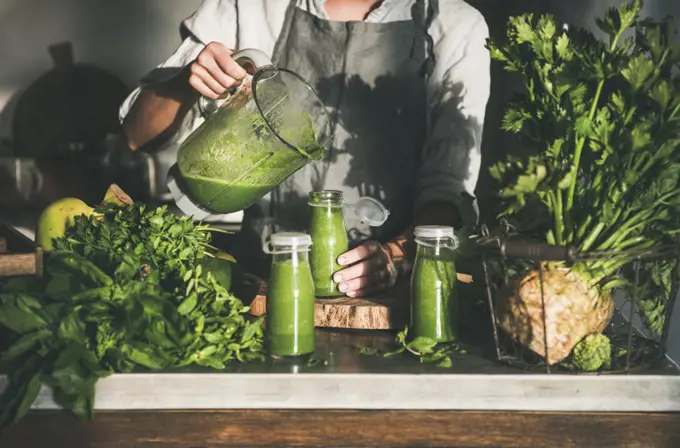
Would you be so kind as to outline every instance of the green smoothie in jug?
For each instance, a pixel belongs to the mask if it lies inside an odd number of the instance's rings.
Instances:
[[[239,92],[232,97],[184,141],[178,153],[178,167],[193,200],[209,210],[219,213],[230,213],[244,209],[266,194],[311,160],[321,159],[324,154],[324,146],[318,142],[316,130],[308,112],[283,116],[271,113],[267,115],[267,122],[247,92]],[[269,126],[275,130],[278,136],[273,133]]]
[[[278,184],[270,185],[235,185],[231,182],[218,179],[199,176],[183,176],[185,183],[191,192],[193,197],[207,208],[215,211],[219,210],[223,213],[231,213],[231,210],[238,211],[244,209],[253,204],[252,197],[262,197],[275,187]]]

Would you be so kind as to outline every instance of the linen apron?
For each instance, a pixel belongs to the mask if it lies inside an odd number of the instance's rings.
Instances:
[[[259,275],[266,275],[270,263],[261,251],[262,237],[275,231],[307,231],[309,217],[308,194],[312,190],[331,189],[343,191],[345,200],[351,204],[362,196],[370,196],[380,200],[391,211],[388,221],[380,228],[369,228],[351,209],[344,212],[351,246],[369,239],[386,241],[397,236],[411,224],[413,219],[414,185],[427,129],[426,80],[422,73],[426,59],[426,1],[418,0],[412,8],[413,19],[388,23],[342,22],[325,20],[296,7],[294,0],[289,5],[281,33],[274,49],[272,60],[275,66],[287,68],[301,75],[316,90],[330,115],[334,138],[324,160],[309,164],[286,180],[269,195],[245,212],[241,237],[232,250],[240,262]]]

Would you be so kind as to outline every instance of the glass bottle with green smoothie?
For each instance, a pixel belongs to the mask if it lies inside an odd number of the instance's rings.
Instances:
[[[339,255],[348,250],[348,240],[343,213],[343,195],[341,191],[331,190],[309,192],[309,204],[311,211],[309,230],[313,243],[310,254],[310,259],[315,290],[317,297],[336,297],[345,295],[337,290],[337,286],[333,279],[333,274],[341,268],[337,261]]]
[[[272,254],[272,263],[267,292],[266,344],[270,355],[276,358],[297,357],[312,354],[315,349],[314,323],[315,311],[315,298],[313,281],[308,256],[312,241],[309,235],[301,233],[277,233],[272,235],[265,251]]]
[[[455,250],[457,246],[453,228],[444,226],[418,226],[415,230],[415,237],[417,248],[415,261],[411,279],[411,320],[409,333],[414,337],[420,336],[429,338],[439,342],[449,342],[455,340],[457,336],[458,305],[456,291],[456,285]]]

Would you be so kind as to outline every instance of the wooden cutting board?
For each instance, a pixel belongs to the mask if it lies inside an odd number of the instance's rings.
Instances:
[[[410,295],[409,279],[402,279],[392,288],[381,294],[374,297],[360,298],[352,298],[346,297],[329,299],[325,298],[317,298],[315,308],[315,326],[320,327],[383,330],[403,329],[409,321]],[[266,283],[258,280],[260,286],[249,306],[251,314],[260,316],[266,313]],[[457,278],[464,283],[470,283],[472,280],[470,276],[460,273]]]
[[[379,296],[359,299],[346,297],[329,299],[323,298],[317,298],[316,305],[315,326],[322,327],[382,330],[397,329],[403,329],[408,322],[409,306],[409,292],[408,281],[399,283],[389,290]],[[250,304],[251,314],[259,316],[266,313],[266,285],[263,281],[259,290]]]

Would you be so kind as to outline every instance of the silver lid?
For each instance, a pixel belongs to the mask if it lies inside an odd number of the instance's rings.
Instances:
[[[287,232],[282,232],[280,233],[271,234],[270,241],[271,246],[281,246],[302,247],[306,248],[312,245],[311,235],[303,233]]]
[[[415,228],[414,235],[420,238],[454,238],[454,228],[449,226],[424,225],[422,226],[418,226]]]

